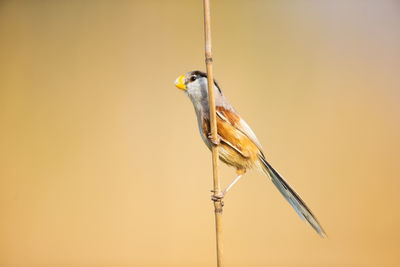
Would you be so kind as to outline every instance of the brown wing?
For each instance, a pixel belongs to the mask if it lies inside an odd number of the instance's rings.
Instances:
[[[230,124],[249,138],[258,148],[261,154],[262,154],[262,147],[256,136],[248,124],[234,111],[225,108],[220,106],[216,106],[217,113],[217,117],[219,117],[223,120],[224,120]]]
[[[257,160],[260,153],[258,146],[254,143],[252,139],[237,127],[234,125],[239,125],[240,117],[236,114],[228,110],[223,110],[223,114],[221,111],[221,107],[217,107],[219,116],[216,116],[218,134],[221,140],[219,152],[221,160],[228,164],[236,167],[239,169],[246,169],[252,166],[253,163]],[[209,136],[209,123],[207,119],[203,123],[202,127],[205,134]]]

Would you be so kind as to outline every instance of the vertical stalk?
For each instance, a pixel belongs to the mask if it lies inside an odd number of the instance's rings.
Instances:
[[[208,81],[208,92],[210,111],[210,123],[212,139],[215,144],[218,140],[217,132],[216,115],[214,92],[214,84],[212,62],[212,55],[210,15],[210,0],[204,0],[204,21],[205,43],[205,59],[207,71]],[[223,205],[222,200],[214,201],[215,220],[216,232],[217,263],[218,267],[223,267],[222,254],[222,210]],[[218,174],[218,146],[213,144],[212,149],[213,179],[213,188],[214,194],[220,194],[221,192],[220,184]]]

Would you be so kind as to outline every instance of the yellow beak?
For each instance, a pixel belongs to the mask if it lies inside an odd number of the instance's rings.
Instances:
[[[186,85],[184,83],[184,75],[182,75],[178,77],[175,81],[175,86],[180,89],[185,90],[186,90]]]

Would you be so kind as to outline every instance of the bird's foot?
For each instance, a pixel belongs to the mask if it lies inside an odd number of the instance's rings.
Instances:
[[[216,194],[217,193],[213,190],[210,191],[214,194],[211,196],[211,200],[215,202],[221,202],[223,206],[222,198],[223,199],[225,195],[225,192],[220,192]]]
[[[217,134],[217,140],[214,140],[211,133],[210,132],[207,136],[207,137],[213,145],[218,146],[220,143],[221,139]]]

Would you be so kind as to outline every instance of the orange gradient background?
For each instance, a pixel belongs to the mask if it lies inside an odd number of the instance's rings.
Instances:
[[[204,70],[202,1],[0,1],[0,267],[156,266],[215,266],[215,236],[213,207],[210,198],[212,185],[211,156],[199,135],[192,105],[183,92],[175,88],[173,82],[177,76],[195,69]],[[303,223],[266,177],[250,171],[226,197],[223,222],[225,264],[230,267],[249,266],[400,266],[400,178],[400,3],[394,0],[362,0],[298,1],[212,1],[212,15],[214,74],[228,98],[257,134],[269,160],[301,195],[315,213],[327,232],[328,238],[323,240],[307,225]],[[234,170],[221,165],[222,185],[227,185],[234,177]]]

